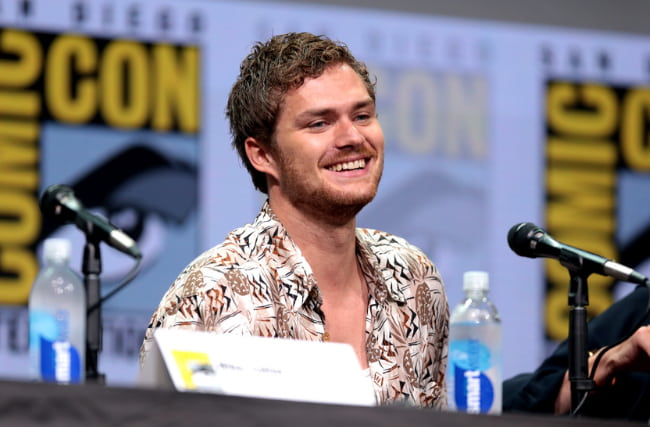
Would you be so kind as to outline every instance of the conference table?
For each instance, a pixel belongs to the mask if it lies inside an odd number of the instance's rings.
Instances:
[[[166,390],[107,386],[98,384],[64,385],[12,381],[0,381],[0,425],[15,426],[45,425],[52,426],[159,426],[306,426],[310,427],[329,426],[341,427],[350,426],[396,427],[409,426],[452,426],[467,427],[516,426],[537,427],[638,425],[632,422],[522,414],[480,415],[435,411],[425,409],[402,407],[371,407],[307,403]]]

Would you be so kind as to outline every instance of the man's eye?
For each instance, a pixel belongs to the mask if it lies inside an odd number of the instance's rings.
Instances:
[[[325,126],[326,124],[326,122],[324,121],[316,121],[318,122],[314,122],[309,125],[310,128],[321,128]]]

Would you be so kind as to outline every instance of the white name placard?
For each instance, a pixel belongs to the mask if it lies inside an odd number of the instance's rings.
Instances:
[[[140,374],[138,383],[143,386],[162,388],[173,388],[179,391],[190,391],[273,399],[367,406],[374,406],[376,402],[370,378],[362,371],[352,347],[346,344],[280,339],[169,329],[160,329],[154,334],[155,343]]]

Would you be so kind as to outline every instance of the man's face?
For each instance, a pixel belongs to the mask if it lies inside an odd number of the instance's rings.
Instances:
[[[294,206],[332,217],[343,217],[355,214],[374,198],[383,169],[384,136],[376,115],[375,105],[369,95],[363,82],[353,69],[346,64],[337,64],[327,69],[320,77],[306,80],[301,87],[288,91],[281,107],[273,137],[272,156],[275,162],[274,170],[270,174],[277,180],[278,190],[275,195],[286,199]]]

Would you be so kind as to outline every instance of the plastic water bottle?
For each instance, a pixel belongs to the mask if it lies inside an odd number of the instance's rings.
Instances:
[[[29,315],[29,350],[31,362],[32,376],[35,380],[60,383],[79,383],[84,381],[85,375],[86,329],[86,300],[85,289],[80,278],[69,266],[70,251],[70,241],[63,239],[47,239],[44,243],[44,258],[45,264],[37,276],[31,290],[28,307]]]
[[[502,410],[501,328],[500,318],[494,304],[488,299],[489,283],[488,273],[481,271],[467,271],[463,277],[463,290],[465,294],[463,301],[454,308],[450,320],[449,352],[447,378],[449,407],[453,410],[463,412],[500,414]]]

